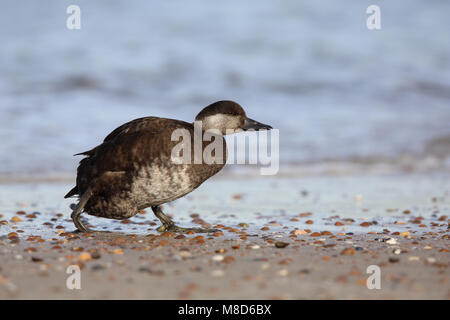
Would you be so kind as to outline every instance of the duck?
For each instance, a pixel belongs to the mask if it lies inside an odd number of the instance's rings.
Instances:
[[[236,102],[229,100],[221,100],[208,105],[197,114],[193,123],[172,119],[151,116],[136,119],[119,126],[104,138],[103,142],[90,150],[75,154],[83,156],[77,168],[76,185],[66,194],[64,198],[77,197],[79,202],[70,206],[73,210],[71,217],[79,232],[92,232],[80,219],[83,212],[89,215],[112,219],[127,219],[150,207],[161,223],[158,231],[178,231],[211,232],[215,229],[189,228],[178,227],[169,216],[163,213],[162,205],[182,197],[198,188],[202,183],[219,172],[225,165],[227,158],[225,135],[248,130],[270,130],[272,127],[249,118],[243,108]],[[221,146],[212,152],[215,161],[195,161],[196,148],[201,148],[200,155],[207,150],[212,138]],[[200,147],[196,147],[196,129],[203,134],[210,132],[210,139],[202,139]],[[180,132],[189,136],[180,147],[179,139],[174,139],[174,132]],[[174,149],[181,150],[178,157],[174,157]]]

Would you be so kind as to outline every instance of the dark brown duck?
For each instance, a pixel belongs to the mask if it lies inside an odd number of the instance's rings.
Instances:
[[[80,220],[80,216],[83,211],[90,215],[114,219],[125,219],[134,216],[142,209],[150,207],[163,224],[158,231],[170,230],[174,231],[187,229],[177,227],[170,218],[162,212],[160,205],[177,199],[196,189],[206,180],[221,170],[226,162],[226,144],[223,135],[238,130],[259,129],[271,129],[271,127],[248,118],[240,105],[232,101],[218,101],[204,108],[195,118],[195,123],[200,125],[201,133],[212,131],[214,138],[221,140],[223,148],[218,154],[212,153],[216,160],[212,162],[195,161],[195,135],[194,124],[178,120],[154,117],[147,117],[133,120],[117,128],[108,135],[100,145],[88,151],[77,154],[87,156],[80,163],[77,170],[76,186],[68,192],[65,198],[76,196],[80,198],[72,214],[72,218],[78,230],[85,232],[89,231]],[[190,144],[178,154],[189,161],[174,162],[173,151],[181,141],[173,139],[173,134],[176,129],[188,134]],[[201,140],[201,155],[210,142]],[[201,230],[196,231],[210,231],[205,229]]]

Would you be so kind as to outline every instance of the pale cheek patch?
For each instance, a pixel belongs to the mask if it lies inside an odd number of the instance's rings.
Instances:
[[[203,120],[203,128],[204,130],[213,129],[217,129],[221,131],[221,132],[225,132],[228,129],[234,129],[239,128],[240,124],[239,118],[235,116],[233,116],[222,114],[219,114],[215,115],[209,116],[204,119]]]

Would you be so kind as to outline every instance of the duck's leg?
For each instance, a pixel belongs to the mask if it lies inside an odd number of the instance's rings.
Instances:
[[[152,210],[157,218],[161,221],[162,225],[157,229],[160,233],[161,232],[168,230],[172,227],[174,226],[174,222],[171,219],[171,218],[164,214],[160,206],[151,206]]]
[[[162,232],[166,231],[181,232],[194,231],[192,232],[203,233],[213,232],[217,231],[217,229],[213,229],[193,228],[187,228],[179,227],[175,225],[171,218],[164,214],[161,209],[160,206],[151,206],[152,209],[157,218],[161,221],[162,225],[157,230],[157,231]]]
[[[74,209],[71,215],[71,217],[75,225],[80,232],[89,232],[92,230],[90,230],[84,226],[82,222],[80,220],[80,216],[82,212],[84,207],[92,195],[90,188],[88,188],[81,197],[79,202]]]

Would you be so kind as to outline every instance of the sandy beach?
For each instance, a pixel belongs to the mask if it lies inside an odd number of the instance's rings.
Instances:
[[[212,225],[220,231],[210,234],[160,233],[155,230],[159,224],[151,212],[142,212],[129,220],[117,221],[86,216],[87,221],[96,232],[88,234],[75,234],[68,207],[70,201],[62,200],[61,195],[71,186],[69,182],[30,184],[0,184],[0,299],[317,299],[450,299],[448,243],[449,239],[450,181],[447,173],[423,175],[295,177],[291,178],[259,177],[240,179],[223,175],[209,181],[187,197],[165,206],[166,210],[180,226]],[[67,268],[74,265],[81,267],[80,289],[68,289],[66,281],[71,275]],[[380,267],[380,289],[367,289],[368,266]]]

